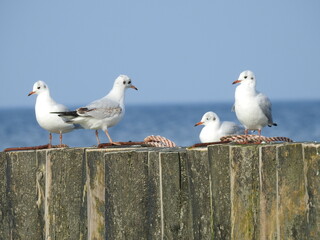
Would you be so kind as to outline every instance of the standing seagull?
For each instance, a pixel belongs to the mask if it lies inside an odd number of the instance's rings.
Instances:
[[[201,131],[199,136],[201,143],[205,143],[214,142],[220,141],[220,138],[224,136],[232,135],[237,134],[243,134],[244,130],[243,127],[240,126],[233,122],[227,121],[221,122],[217,114],[211,111],[204,114],[200,122],[196,123],[195,126],[201,125],[205,125],[204,126]]]
[[[84,107],[78,108],[77,110],[68,112],[52,112],[57,114],[64,119],[66,123],[71,123],[80,124],[83,128],[88,129],[92,129],[96,130],[96,138],[99,146],[100,142],[98,132],[99,128],[103,130],[112,144],[113,142],[108,132],[108,128],[109,128],[115,125],[123,118],[125,111],[124,100],[125,98],[124,93],[127,88],[132,88],[138,90],[136,87],[131,84],[131,80],[128,76],[124,75],[120,75],[115,81],[113,87],[109,93],[104,97],[98,100],[94,101],[88,105]]]
[[[248,130],[258,130],[259,137],[261,134],[261,129],[267,125],[270,127],[272,126],[277,126],[277,124],[273,122],[271,108],[271,103],[268,97],[261,93],[256,90],[256,81],[254,73],[248,70],[241,73],[238,80],[234,81],[233,84],[240,83],[237,87],[235,91],[235,100],[234,109],[237,117],[240,122],[244,125],[245,129],[245,134],[248,134]]]
[[[51,98],[49,89],[46,83],[42,81],[37,81],[33,86],[33,90],[27,95],[29,96],[34,94],[38,95],[36,99],[35,110],[36,118],[39,125],[46,130],[49,131],[49,144],[48,148],[52,146],[52,133],[60,134],[60,146],[62,146],[62,133],[66,133],[71,131],[76,127],[72,124],[67,124],[60,118],[56,115],[51,114],[50,112],[57,111],[68,111],[68,108],[66,106],[57,103]]]

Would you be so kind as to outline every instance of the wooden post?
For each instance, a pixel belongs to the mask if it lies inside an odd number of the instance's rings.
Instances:
[[[214,145],[204,148],[149,148],[135,147],[95,149],[96,148],[52,149],[0,153],[0,239],[173,239],[306,239],[316,240],[320,235],[320,144],[304,143],[283,143],[279,144],[243,145],[228,144]]]

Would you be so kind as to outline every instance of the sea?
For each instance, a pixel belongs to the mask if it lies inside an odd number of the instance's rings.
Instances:
[[[194,127],[195,123],[199,122],[206,111],[212,111],[216,112],[222,121],[233,121],[240,124],[237,119],[235,113],[231,111],[233,103],[229,102],[223,103],[192,103],[166,104],[126,105],[126,110],[125,115],[121,122],[108,130],[113,141],[143,141],[144,138],[151,135],[159,135],[167,138],[175,142],[178,146],[187,147],[200,142],[199,136],[202,126]],[[274,127],[264,127],[261,135],[271,137],[278,136],[291,138],[295,142],[320,142],[320,100],[312,101],[276,101],[272,103],[273,119],[279,125]],[[40,127],[37,122],[35,117],[34,108],[4,108],[0,109],[0,152],[6,148],[17,147],[25,147],[43,145],[48,143],[48,132]],[[79,129],[63,135],[63,143],[71,147],[91,147],[97,144],[94,130]],[[100,131],[99,134],[101,142],[109,142],[104,132]],[[59,144],[59,136],[53,133],[53,144]]]

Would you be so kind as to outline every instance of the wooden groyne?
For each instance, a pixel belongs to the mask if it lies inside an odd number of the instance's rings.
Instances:
[[[0,239],[164,239],[309,239],[320,239],[320,145],[309,143],[285,144],[251,145],[216,145],[205,148],[186,149],[182,148],[114,148],[106,149],[74,148],[0,153]]]

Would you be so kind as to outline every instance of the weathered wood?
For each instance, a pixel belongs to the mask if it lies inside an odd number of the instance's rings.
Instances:
[[[178,239],[180,231],[180,172],[179,153],[175,152],[159,152],[159,179],[161,186],[161,194],[160,198],[162,202],[161,205],[162,211],[162,215],[163,235],[160,237],[163,239]]]
[[[13,239],[234,239],[318,239],[320,234],[320,144],[288,144],[238,145],[213,145],[206,148],[170,148],[115,147],[103,149],[55,149],[0,153],[0,240]]]
[[[148,208],[151,214],[149,216],[150,228],[150,239],[179,239],[180,235],[180,217],[181,200],[180,181],[180,158],[178,152],[160,152],[158,151],[149,153],[149,165],[148,163],[149,171],[149,195]]]
[[[231,239],[231,214],[230,181],[230,173],[231,167],[230,150],[229,146],[225,145],[220,145],[216,146],[210,146],[208,149],[208,157],[210,169],[210,174],[212,183],[213,215],[214,235],[214,239],[218,239],[225,240]]]
[[[112,152],[106,153],[105,171],[106,197],[106,239],[147,239],[149,230],[147,212],[147,204],[148,198],[147,194],[148,166],[148,152],[127,151],[129,152]]]
[[[40,210],[37,204],[37,197],[38,193],[37,188],[37,170],[36,151],[30,151],[28,152],[15,152],[7,153],[6,188],[7,199],[9,200],[6,211],[8,213],[10,232],[9,231],[10,237],[6,239],[24,239],[26,235],[31,239],[43,239],[43,229],[41,223],[39,220]]]
[[[306,200],[307,216],[308,236],[310,240],[315,240],[319,239],[320,233],[320,215],[319,217],[320,211],[320,144],[304,144],[304,173],[306,185]]]
[[[148,233],[147,239],[161,239],[164,233],[163,226],[163,201],[161,198],[162,184],[160,176],[160,164],[159,166],[160,158],[159,151],[148,151],[148,180],[147,194],[148,198],[147,205],[147,215],[149,228]]]
[[[179,153],[180,163],[180,223],[179,238],[177,239],[185,239],[186,237],[190,239],[194,239],[193,222],[192,204],[191,199],[190,188],[189,181],[190,183],[189,166],[189,160],[187,154],[187,152],[183,151],[184,152],[180,151]]]
[[[206,149],[204,150],[191,150],[187,151],[187,162],[189,181],[189,189],[191,209],[192,213],[193,229],[193,239],[210,239],[213,234],[212,210],[211,185],[210,181],[209,168],[208,153]]]
[[[231,172],[230,176],[231,188],[231,239],[259,239],[259,226],[258,228],[259,220],[259,168],[258,166],[259,162],[259,152],[257,146],[231,146],[230,152],[231,162]]]
[[[263,146],[259,148],[259,174],[260,196],[260,203],[259,201],[260,209],[260,226],[260,235],[259,239],[280,239],[279,230],[278,208],[279,196],[277,193],[277,181],[278,177],[277,168],[277,145],[269,145],[267,146]]]
[[[53,145],[48,144],[44,145],[35,146],[25,147],[18,147],[8,148],[4,149],[4,152],[16,151],[20,151],[37,150],[45,149],[58,148],[64,148],[68,147],[68,146],[64,144],[60,145]]]
[[[105,161],[104,159],[105,151],[87,150],[86,153],[87,175],[87,201],[88,205],[87,208],[88,214],[87,218],[88,224],[88,239],[95,240],[106,239],[105,218]]]
[[[280,239],[308,239],[308,223],[307,218],[306,185],[304,174],[304,166],[302,144],[287,144],[278,146],[278,187],[279,209],[278,215],[279,221],[279,232]]]
[[[46,172],[45,211],[45,219],[46,223],[45,227],[46,239],[85,239],[87,236],[87,220],[86,222],[87,212],[86,208],[87,206],[87,200],[85,185],[86,187],[86,165],[84,155],[84,149],[60,149],[56,150],[47,150],[46,167]]]
[[[46,206],[45,202],[46,182],[46,166],[47,152],[48,151],[45,150],[41,151],[36,151],[36,164],[37,168],[36,177],[36,184],[37,198],[36,202],[38,209],[38,220],[41,226],[42,231],[42,235],[41,239],[44,239],[46,234],[45,233],[45,223],[46,225],[45,218],[45,210]]]
[[[0,152],[0,240],[10,239],[10,230],[11,228],[9,215],[10,217],[12,207],[10,206],[12,203],[9,198],[8,193],[9,195],[8,182],[8,177],[10,180],[10,176],[8,176],[10,173],[9,168],[8,170],[7,156],[4,152]]]

